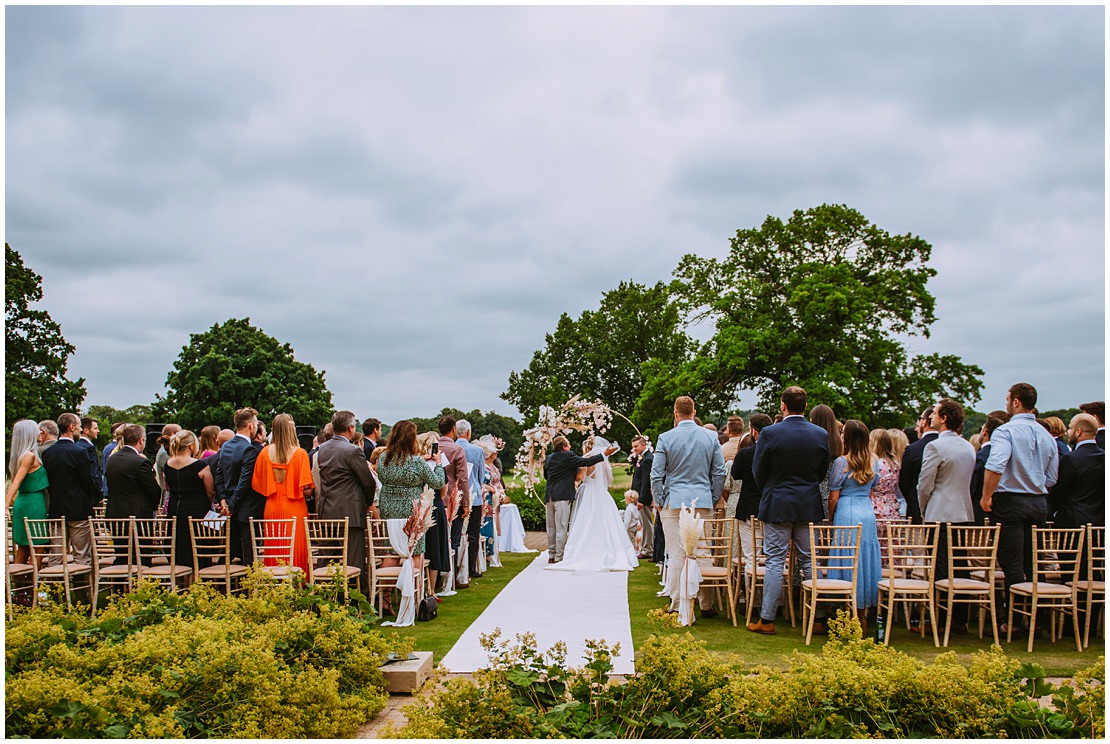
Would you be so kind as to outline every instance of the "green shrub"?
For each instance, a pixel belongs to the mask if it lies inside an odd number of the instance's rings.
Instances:
[[[408,651],[384,639],[364,610],[335,603],[330,587],[300,587],[256,585],[251,596],[228,598],[203,585],[195,585],[185,594],[170,594],[150,584],[113,599],[95,620],[59,606],[18,613],[8,625],[6,641],[7,679],[6,729],[9,736],[45,737],[172,737],[287,738],[352,736],[360,725],[381,711],[387,698],[380,666],[391,651]]]
[[[969,666],[960,665],[954,653],[943,654],[928,666],[899,651],[863,639],[858,621],[843,615],[830,623],[830,638],[820,655],[794,653],[787,669],[747,668],[737,660],[723,661],[692,636],[660,638],[652,635],[637,654],[638,675],[621,682],[610,679],[611,660],[620,650],[592,642],[585,667],[567,668],[562,643],[545,653],[538,652],[533,635],[518,636],[515,643],[502,641],[496,634],[485,639],[492,667],[475,673],[473,681],[456,679],[405,709],[407,723],[399,728],[387,727],[383,736],[409,738],[675,738],[1008,737],[1099,737],[1104,736],[1103,661],[1076,677],[1075,684],[1054,688],[1035,676],[1038,670],[1006,656],[999,647],[975,654]],[[1036,697],[1054,692],[1054,708],[1038,709]]]

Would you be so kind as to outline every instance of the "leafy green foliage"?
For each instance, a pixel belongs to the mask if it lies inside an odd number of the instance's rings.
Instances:
[[[155,420],[174,422],[196,431],[207,425],[231,426],[234,411],[243,407],[254,407],[267,425],[277,413],[289,413],[298,425],[323,426],[333,414],[332,397],[325,384],[323,372],[317,372],[312,365],[295,361],[293,348],[287,343],[283,344],[252,325],[247,319],[230,319],[199,334],[192,334],[167,377],[168,395],[164,398],[158,396],[151,409]]]
[[[966,668],[949,652],[926,665],[894,649],[863,639],[858,621],[843,614],[830,623],[830,639],[819,654],[794,654],[785,671],[720,659],[691,635],[651,638],[636,655],[639,674],[620,682],[611,678],[612,658],[620,652],[600,641],[591,642],[586,665],[579,669],[567,668],[562,644],[541,654],[532,635],[518,636],[515,643],[502,641],[497,633],[483,639],[490,654],[491,668],[475,673],[473,681],[456,679],[405,709],[407,724],[385,730],[385,736],[416,738],[726,738],[956,737],[963,738],[1027,736],[1103,736],[1102,659],[1089,671],[1076,677],[1076,684],[1052,688],[997,648],[976,654]],[[1030,695],[1055,689],[1053,708],[1040,710]]]
[[[332,586],[265,586],[259,581],[250,597],[228,598],[200,584],[183,595],[170,594],[150,584],[115,599],[94,620],[58,605],[29,611],[19,609],[6,634],[6,731],[9,736],[45,738],[195,737],[264,738],[348,737],[384,707],[386,696],[380,665],[391,651],[407,651],[412,642],[387,642],[373,626],[374,618],[363,609],[336,603]]]
[[[137,404],[124,409],[118,409],[105,405],[91,405],[87,407],[86,414],[99,422],[100,434],[96,442],[97,448],[102,447],[111,441],[110,426],[117,422],[124,422],[133,424],[144,425],[153,421],[151,405]]]
[[[769,216],[758,229],[738,230],[727,257],[719,260],[686,254],[676,270],[670,294],[690,324],[709,320],[715,333],[679,365],[655,358],[646,366],[647,380],[637,406],[637,416],[664,428],[670,423],[670,407],[676,395],[691,394],[705,412],[728,410],[740,390],[755,390],[759,395],[761,411],[775,411],[782,388],[795,383],[809,391],[811,401],[829,404],[841,419],[858,417],[873,426],[901,426],[910,414],[945,394],[970,405],[979,399],[983,370],[954,356],[934,354],[911,356],[901,338],[918,335],[928,337],[936,302],[925,286],[936,271],[928,266],[932,246],[914,235],[891,236],[845,205],[823,205],[803,212],[798,209],[787,222]]]
[[[86,396],[83,377],[73,382],[66,378],[68,358],[76,349],[63,336],[60,327],[45,310],[31,308],[31,303],[42,301],[42,277],[25,265],[19,253],[5,243],[6,260],[5,269],[6,298],[5,381],[6,393],[5,416],[10,425],[22,417],[35,420],[54,419],[64,411],[76,412]]]
[[[505,441],[505,446],[499,456],[506,469],[511,469],[515,464],[513,459],[523,440],[523,425],[515,419],[492,411],[484,413],[477,409],[465,413],[459,409],[445,407],[435,416],[431,418],[413,417],[409,419],[416,424],[419,432],[438,431],[438,423],[441,418],[449,415],[457,420],[464,419],[471,423],[475,439],[486,434],[491,434]],[[383,424],[383,434],[387,432]]]
[[[690,341],[680,329],[679,309],[670,299],[667,287],[661,282],[649,287],[631,282],[621,282],[620,286],[603,294],[598,311],[585,311],[574,321],[565,313],[560,316],[554,332],[545,336],[545,347],[535,353],[528,367],[519,373],[511,371],[508,388],[501,397],[517,406],[528,421],[533,420],[541,405],[559,405],[577,393],[588,399],[599,399],[621,414],[632,418],[645,433],[645,426],[632,413],[646,380],[641,364],[653,359],[666,369],[685,360]],[[626,448],[634,430],[617,416],[608,438],[616,438]]]

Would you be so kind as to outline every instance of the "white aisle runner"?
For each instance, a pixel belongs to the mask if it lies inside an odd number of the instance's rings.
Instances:
[[[442,661],[442,666],[450,672],[471,672],[488,666],[488,655],[479,642],[479,636],[500,627],[502,639],[514,640],[517,633],[531,632],[535,634],[539,651],[546,651],[558,641],[566,642],[568,666],[582,666],[585,662],[586,640],[603,640],[610,646],[620,642],[620,656],[613,659],[614,673],[631,675],[635,670],[627,592],[628,572],[570,573],[544,570],[547,565],[547,552],[543,551],[528,567],[509,583],[465,632]],[[439,621],[451,621],[446,611],[440,615]]]

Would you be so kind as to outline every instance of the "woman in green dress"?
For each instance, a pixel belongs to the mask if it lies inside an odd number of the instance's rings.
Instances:
[[[442,488],[446,482],[444,467],[437,463],[430,453],[425,458],[417,454],[417,427],[412,421],[403,420],[396,423],[390,432],[386,451],[379,459],[377,473],[382,486],[378,501],[379,511],[382,519],[410,518],[414,512],[413,503],[420,498],[425,484],[434,491]],[[422,556],[425,551],[425,536],[421,536],[412,554]]]
[[[12,430],[9,470],[11,481],[6,498],[6,505],[11,512],[13,542],[16,547],[14,553],[15,563],[29,563],[30,545],[24,519],[47,519],[46,491],[48,484],[46,472],[36,451],[39,427],[36,422],[24,419],[16,422]],[[44,542],[46,538],[36,537],[36,544]]]

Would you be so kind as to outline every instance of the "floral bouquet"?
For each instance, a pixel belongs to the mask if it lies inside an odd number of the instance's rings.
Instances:
[[[547,449],[556,437],[574,432],[604,433],[610,426],[614,412],[599,400],[591,401],[581,400],[581,395],[575,395],[557,409],[546,405],[540,407],[536,424],[524,432],[524,441],[516,456],[516,470],[520,473],[522,483],[528,492],[535,495],[535,487],[539,480],[539,471],[544,461]]]
[[[413,515],[409,517],[403,528],[404,533],[408,536],[410,556],[419,541],[435,523],[433,514],[434,510],[433,496],[430,491],[426,490],[413,503]]]

